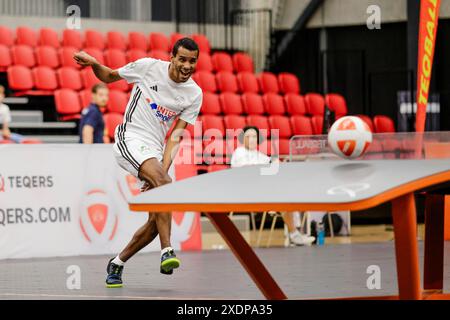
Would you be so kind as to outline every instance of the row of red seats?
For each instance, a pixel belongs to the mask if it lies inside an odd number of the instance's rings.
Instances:
[[[57,30],[50,28],[41,28],[38,33],[32,28],[21,26],[14,31],[5,26],[0,26],[0,43],[9,47],[15,44],[35,47],[39,45],[44,46],[50,46],[56,48],[63,46],[70,47],[74,47],[78,49],[85,48],[96,48],[101,50],[108,49],[116,49],[124,51],[128,49],[136,49],[144,51],[160,50],[165,52],[169,52],[175,42],[186,36],[179,33],[172,33],[169,38],[164,34],[160,32],[152,32],[147,35],[145,33],[133,31],[128,33],[127,37],[122,33],[118,31],[110,31],[105,34],[99,31],[91,29],[87,29],[83,35],[80,31],[72,29],[63,29],[61,38]],[[201,52],[210,53],[211,49],[209,41],[205,35],[197,34],[193,34],[189,36],[196,41],[200,48]]]
[[[16,65],[22,65],[30,68],[36,66],[46,66],[55,69],[61,66],[81,69],[81,66],[76,63],[73,58],[74,53],[80,51],[76,48],[72,47],[63,47],[58,49],[48,46],[39,46],[35,48],[25,45],[16,45],[9,48],[0,44],[0,71],[5,71],[9,66]],[[102,64],[104,64],[114,69],[121,67],[132,61],[142,58],[149,57],[166,61],[169,61],[170,58],[167,52],[156,50],[148,52],[133,49],[126,52],[115,49],[109,49],[104,51],[94,48],[86,48],[85,51],[94,57]]]
[[[335,113],[337,118],[347,115],[347,107],[345,99],[341,95],[332,93],[324,96],[316,93],[309,93],[304,96],[294,93],[289,93],[283,96],[276,93],[267,93],[262,96],[255,93],[245,93],[241,95],[230,92],[226,92],[219,94],[208,92],[204,92],[201,113],[214,115],[223,114],[233,114],[238,115],[242,114],[253,115],[260,115],[264,114],[273,115],[302,115],[306,114],[324,116],[325,104]]]
[[[248,116],[230,115],[225,116],[207,115],[199,116],[195,126],[189,125],[188,128],[190,138],[196,139],[203,138],[209,139],[212,137],[220,137],[222,138],[229,137],[231,133],[235,138],[238,132],[244,127],[249,125],[258,127],[264,137],[268,138],[274,135],[282,139],[288,139],[295,135],[318,135],[322,134],[323,124],[323,116],[316,116],[309,117],[302,115],[297,115],[289,117],[278,115],[267,116],[253,115]],[[373,121],[374,131],[378,133],[389,132],[394,132],[393,123],[391,119],[385,116],[375,116]],[[113,112],[104,116],[108,118],[110,117],[114,120],[108,119],[109,132],[114,132],[115,128],[121,121],[123,115],[119,113]],[[369,121],[362,116],[361,116],[366,122],[373,123],[369,116]]]
[[[10,47],[0,44],[0,68],[4,70],[11,65],[23,65],[29,67],[33,67],[36,65],[47,66],[53,68],[57,68],[60,66],[65,66],[77,68],[82,68],[73,61],[73,54],[80,49],[73,47],[68,47],[56,48],[49,46],[38,46],[34,48],[26,45],[15,45]],[[200,54],[197,66],[197,71],[218,72],[222,71],[233,72],[247,72],[254,73],[253,59],[248,55],[240,52],[236,53],[232,56],[224,52],[217,52],[211,55],[204,53]],[[82,49],[96,58],[101,64],[105,64],[111,68],[115,69],[123,66],[128,63],[142,58],[149,57],[166,61],[169,61],[170,57],[169,53],[159,50],[145,51],[137,49],[131,49],[125,52],[117,49],[107,49],[103,51],[97,48],[91,47]]]
[[[270,72],[262,72],[258,75],[248,72],[241,72],[236,75],[228,71],[221,71],[216,74],[206,71],[197,71],[193,76],[194,81],[202,88],[203,92],[231,92],[235,93],[239,92],[244,93],[250,92],[251,93],[269,93],[284,94],[291,93],[300,94],[300,86],[299,79],[292,73],[283,72],[277,75]]]
[[[9,87],[14,91],[16,96],[31,95],[53,95],[58,88],[75,90],[90,89],[96,84],[100,82],[93,72],[91,68],[86,68],[80,71],[69,67],[64,67],[57,70],[56,71],[48,67],[42,66],[36,67],[32,69],[22,66],[13,66],[8,68],[7,77]],[[130,91],[130,87],[124,79],[107,85],[112,90],[116,90],[125,92]]]

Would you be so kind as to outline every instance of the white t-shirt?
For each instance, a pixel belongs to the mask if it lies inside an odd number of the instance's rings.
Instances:
[[[170,79],[168,72],[170,62],[149,58],[143,58],[128,64],[118,70],[119,75],[129,83],[135,83],[126,110],[123,124],[121,129],[116,129],[116,135],[121,135],[121,137],[115,137],[124,140],[138,138],[160,149],[163,148],[165,137],[175,118],[179,115],[181,119],[191,124],[194,124],[199,113],[202,102],[202,90],[191,78],[184,83],[177,83]]]
[[[240,167],[250,165],[254,165],[269,164],[271,160],[268,156],[261,152],[257,150],[249,150],[242,146],[237,148],[233,153],[231,160],[231,167]]]
[[[9,107],[7,105],[0,103],[0,128],[3,128],[3,125],[5,122],[10,123],[11,121],[11,115]]]

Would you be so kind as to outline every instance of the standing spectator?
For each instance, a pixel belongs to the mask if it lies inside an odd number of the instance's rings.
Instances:
[[[253,165],[269,164],[272,160],[267,155],[257,150],[258,145],[261,141],[261,137],[258,128],[253,126],[248,126],[243,129],[242,137],[241,135],[240,139],[243,146],[237,148],[234,152],[231,159],[231,167],[239,167]],[[300,246],[307,244],[311,244],[314,242],[315,238],[300,233],[295,226],[293,217],[294,213],[292,212],[285,212],[281,214],[289,232],[288,236],[289,244]]]
[[[105,125],[102,112],[106,107],[109,97],[109,91],[106,85],[102,83],[92,86],[92,103],[82,111],[82,117],[79,125],[80,143],[88,144],[110,142],[104,138],[105,134]]]
[[[1,131],[0,140],[10,140],[16,143],[20,143],[24,138],[23,136],[15,133],[11,133],[10,128],[9,130],[9,125],[11,122],[11,115],[9,107],[5,104],[3,104],[3,101],[5,97],[5,89],[1,84],[0,87],[0,129]]]

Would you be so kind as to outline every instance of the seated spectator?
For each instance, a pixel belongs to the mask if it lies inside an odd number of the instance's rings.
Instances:
[[[237,148],[234,152],[231,159],[231,167],[235,168],[244,166],[253,165],[269,164],[272,159],[265,154],[257,150],[259,143],[261,142],[262,138],[257,127],[252,126],[248,126],[243,129],[240,140],[243,146]],[[299,246],[314,243],[315,238],[301,234],[299,230],[295,226],[293,217],[294,213],[290,212],[284,212],[282,216],[289,232],[288,236],[289,244]],[[278,162],[278,159],[274,160]]]
[[[97,84],[92,87],[92,103],[83,110],[81,119],[79,125],[80,143],[88,144],[97,143],[108,143],[109,138],[105,134],[105,125],[102,112],[106,107],[109,97],[109,92],[108,87],[102,83],[101,84]]]
[[[0,129],[1,131],[0,140],[8,140],[12,141],[16,143],[20,143],[24,138],[23,136],[15,133],[11,133],[10,128],[9,130],[9,125],[11,122],[11,115],[9,107],[5,104],[3,104],[3,101],[5,97],[5,89],[1,84],[0,86]]]

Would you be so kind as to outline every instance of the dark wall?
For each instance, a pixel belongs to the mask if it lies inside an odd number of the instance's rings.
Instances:
[[[397,91],[415,88],[412,71],[408,69],[407,52],[407,23],[399,23],[383,24],[381,30],[370,30],[365,26],[358,26],[327,28],[327,54],[320,53],[319,48],[320,29],[307,29],[298,34],[295,40],[284,56],[278,58],[273,65],[273,71],[288,71],[296,73],[300,79],[303,93],[312,92],[324,93],[322,70],[325,60],[327,65],[328,91],[340,93],[345,96],[351,114],[365,113],[370,115],[385,114],[396,120],[397,114]],[[447,38],[450,33],[450,20],[441,20],[439,24],[435,60],[431,90],[437,90],[441,95],[441,130],[450,130],[450,60],[445,58],[450,55],[450,43]],[[285,35],[287,31],[280,31],[275,34],[275,43]]]

